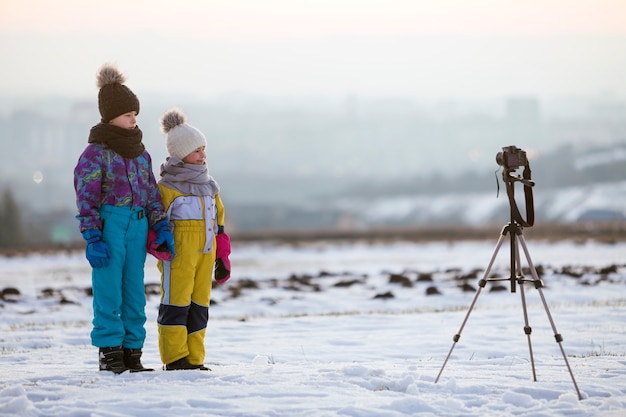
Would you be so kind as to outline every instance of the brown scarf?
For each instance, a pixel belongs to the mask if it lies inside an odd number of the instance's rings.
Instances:
[[[104,144],[118,154],[127,159],[133,159],[139,156],[145,151],[145,147],[142,142],[142,132],[138,126],[131,130],[122,128],[117,126],[106,123],[99,123],[91,128],[89,136],[88,143],[100,143]]]

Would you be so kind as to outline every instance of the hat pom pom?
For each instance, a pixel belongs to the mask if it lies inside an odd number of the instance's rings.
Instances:
[[[101,88],[106,85],[115,84],[124,84],[126,79],[123,73],[114,65],[109,63],[105,63],[99,70],[97,76],[97,87]]]
[[[165,112],[162,117],[161,122],[162,132],[166,134],[175,127],[186,123],[186,115],[180,110],[175,108]]]

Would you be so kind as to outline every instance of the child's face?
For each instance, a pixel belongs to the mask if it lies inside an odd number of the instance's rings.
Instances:
[[[125,129],[133,130],[136,126],[136,120],[137,114],[134,110],[130,112],[126,113],[116,117],[108,123]]]
[[[205,146],[204,146],[197,148],[191,153],[184,158],[183,157],[183,162],[185,163],[198,165],[202,165],[205,163],[206,157]]]

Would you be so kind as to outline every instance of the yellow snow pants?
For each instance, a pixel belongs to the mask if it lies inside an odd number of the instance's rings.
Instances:
[[[186,357],[190,364],[200,365],[204,363],[205,355],[204,339],[209,315],[209,307],[215,259],[215,242],[210,253],[203,253],[206,234],[203,221],[184,221],[178,223],[174,229],[175,255],[171,261],[159,261],[157,265],[161,273],[161,301],[158,318],[158,341],[161,360],[165,365]]]

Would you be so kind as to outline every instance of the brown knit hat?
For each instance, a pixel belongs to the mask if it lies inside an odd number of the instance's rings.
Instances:
[[[109,63],[105,63],[99,70],[97,76],[97,85],[99,89],[98,100],[98,105],[101,116],[101,122],[106,123],[123,114],[134,111],[138,114],[140,109],[139,101],[137,97],[129,88],[124,85],[126,78],[117,67]]]

